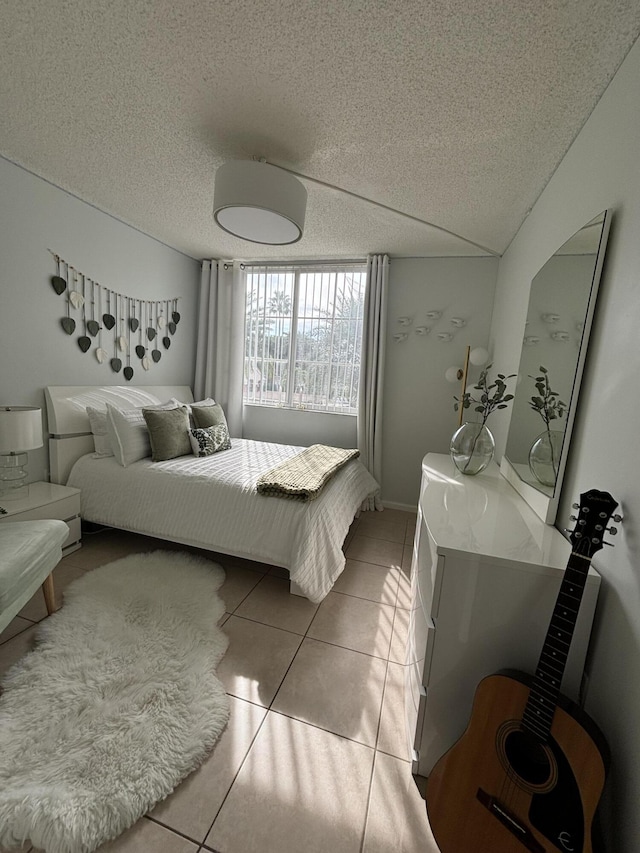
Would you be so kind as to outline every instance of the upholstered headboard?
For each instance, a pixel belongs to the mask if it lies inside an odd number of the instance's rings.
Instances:
[[[182,385],[161,386],[49,386],[45,388],[45,395],[49,438],[50,478],[53,483],[65,484],[74,462],[84,454],[94,452],[94,443],[86,410],[87,406],[105,410],[107,402],[121,409],[128,409],[165,402],[174,397],[183,402],[194,402],[190,387]]]

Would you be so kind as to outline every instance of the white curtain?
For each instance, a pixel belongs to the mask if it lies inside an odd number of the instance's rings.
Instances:
[[[194,394],[196,400],[211,397],[221,404],[225,412],[231,437],[242,437],[242,406],[244,363],[245,296],[245,280],[240,262],[203,261],[200,284]]]
[[[357,427],[358,446],[362,462],[377,481],[381,485],[382,469],[382,418],[386,320],[389,265],[389,255],[372,255],[367,258],[367,286],[364,308],[363,333],[359,391],[359,403]],[[367,499],[363,505],[363,509],[383,509],[380,495]]]

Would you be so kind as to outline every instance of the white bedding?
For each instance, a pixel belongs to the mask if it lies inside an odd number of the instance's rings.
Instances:
[[[365,498],[379,490],[379,486],[359,460],[353,459],[329,481],[318,498],[308,503],[256,494],[256,482],[259,476],[297,453],[304,448],[233,438],[232,449],[203,458],[187,456],[156,464],[146,458],[123,468],[113,457],[95,458],[91,453],[76,461],[67,484],[81,489],[82,517],[87,520],[288,568],[291,579],[312,602],[319,602],[326,596],[345,564],[342,545],[350,524]]]

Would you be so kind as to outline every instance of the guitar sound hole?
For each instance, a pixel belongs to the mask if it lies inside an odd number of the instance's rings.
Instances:
[[[508,734],[504,743],[504,748],[507,759],[514,772],[528,784],[538,786],[543,784],[548,780],[552,770],[551,764],[544,746],[526,731],[516,730]]]

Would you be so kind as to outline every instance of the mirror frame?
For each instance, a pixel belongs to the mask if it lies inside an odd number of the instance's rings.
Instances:
[[[575,373],[566,420],[565,430],[555,487],[551,496],[521,479],[514,466],[506,456],[506,448],[500,464],[500,473],[516,490],[543,521],[548,524],[554,524],[561,492],[564,473],[570,448],[571,436],[577,408],[581,383],[600,282],[605,253],[611,222],[611,211],[606,209],[586,222],[583,228],[599,216],[603,216],[603,220],[585,316],[584,326],[579,349]],[[574,235],[570,235],[546,261],[540,268],[539,272],[544,266]],[[529,290],[529,305],[531,298],[531,291],[534,275]],[[520,353],[520,363],[523,357]]]

